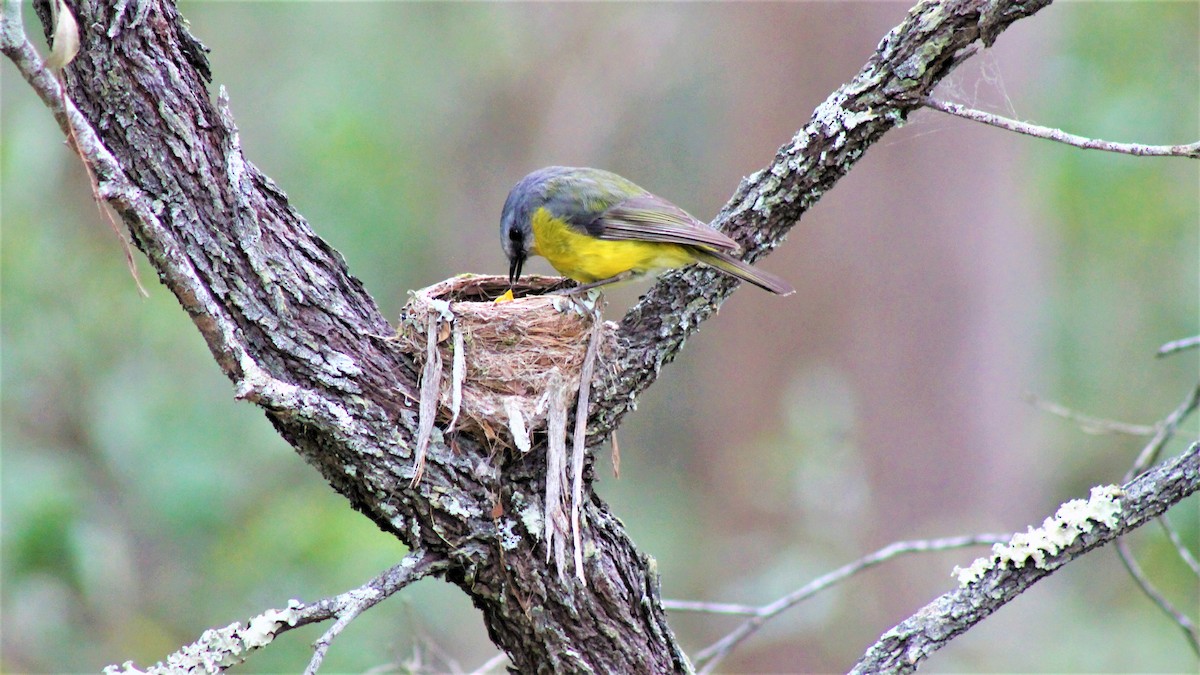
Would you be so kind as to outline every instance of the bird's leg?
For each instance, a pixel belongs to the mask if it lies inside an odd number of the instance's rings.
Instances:
[[[556,291],[555,293],[566,295],[576,295],[601,286],[623,282],[632,278],[637,274],[632,270],[628,270],[608,278],[595,281]]]

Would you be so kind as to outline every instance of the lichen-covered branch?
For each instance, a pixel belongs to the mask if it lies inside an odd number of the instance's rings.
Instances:
[[[1200,445],[1199,441],[1177,458],[1142,474],[1119,489],[1093,491],[1093,498],[1083,505],[1067,505],[1041,529],[1014,537],[1014,541],[959,574],[961,585],[919,610],[911,617],[888,631],[868,650],[851,672],[861,674],[882,672],[897,673],[912,672],[930,654],[1022,593],[1030,586],[1078,557],[1135,529],[1163,513],[1174,504],[1200,489]],[[1073,535],[1067,544],[1064,534]]]
[[[195,642],[184,646],[161,661],[143,670],[131,662],[106,667],[103,672],[107,675],[169,675],[173,673],[217,673],[243,662],[254,652],[269,646],[277,636],[296,628],[333,619],[338,621],[317,641],[315,651],[306,673],[315,673],[332,641],[346,625],[362,612],[410,584],[445,568],[445,561],[425,551],[413,551],[399,563],[362,586],[332,597],[308,604],[292,599],[284,609],[269,609],[247,620],[244,624],[237,622],[221,628],[209,629]]]

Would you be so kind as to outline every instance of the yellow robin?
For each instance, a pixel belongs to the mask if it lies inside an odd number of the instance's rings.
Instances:
[[[501,219],[501,243],[510,264],[510,284],[519,277],[525,260],[531,255],[543,255],[558,272],[581,283],[572,292],[632,279],[695,263],[705,264],[779,295],[790,295],[795,289],[785,280],[752,266],[733,256],[741,251],[736,242],[666,200],[652,194],[623,177],[602,169],[555,167],[540,168],[517,183],[506,200]]]

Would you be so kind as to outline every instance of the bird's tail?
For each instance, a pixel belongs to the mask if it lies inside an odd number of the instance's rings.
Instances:
[[[795,292],[794,287],[786,281],[775,275],[756,268],[740,260],[722,252],[693,249],[696,259],[702,263],[718,269],[773,293],[783,296],[789,295]]]

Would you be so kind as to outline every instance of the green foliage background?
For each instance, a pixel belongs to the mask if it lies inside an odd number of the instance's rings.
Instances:
[[[713,214],[743,175],[761,167],[827,93],[852,74],[905,9],[904,5],[587,5],[182,3],[194,33],[212,49],[214,81],[228,89],[247,155],[282,187],[318,232],[339,249],[388,316],[397,316],[408,291],[463,271],[504,272],[494,230],[505,192],[524,172],[551,162],[617,169],[699,214]],[[254,407],[236,402],[197,332],[143,260],[137,264],[152,297],[141,300],[122,261],[122,246],[88,197],[87,179],[45,111],[8,63],[2,67],[0,307],[3,671],[91,671],[130,659],[147,666],[203,632],[298,598],[313,600],[356,586],[400,559],[405,550],[357,514],[284,444]],[[626,475],[599,485],[641,545],[658,559],[668,596],[741,602],[767,600],[893,539],[1025,527],[1094,484],[1119,480],[1142,441],[1114,436],[1091,437],[1039,413],[1021,419],[1031,473],[1016,480],[1010,505],[972,518],[971,502],[946,503],[905,530],[872,522],[872,450],[857,431],[869,423],[862,383],[847,374],[847,349],[781,351],[763,340],[790,306],[746,297],[748,288],[688,347],[621,432]],[[1154,361],[1156,345],[1200,331],[1200,223],[1196,161],[1134,158],[1072,149],[986,130],[959,137],[951,121],[919,116],[872,156],[902,156],[926,143],[953,143],[959,153],[990,133],[1024,153],[1014,166],[1013,218],[1027,218],[1038,256],[1026,281],[1035,297],[1017,382],[1087,413],[1147,424],[1165,415],[1197,380],[1196,352]],[[1200,11],[1194,2],[1057,5],[1013,28],[983,60],[983,74],[955,76],[949,96],[985,90],[1028,118],[1090,136],[1155,144],[1200,139]],[[929,663],[929,671],[1194,671],[1194,654],[1120,571],[1107,551],[1045,582]],[[428,580],[360,617],[329,652],[328,672],[361,671],[392,661],[471,669],[493,654],[477,614],[454,588]],[[871,594],[846,589],[794,611],[740,649],[729,670],[844,669],[873,638],[907,613],[859,622]],[[724,397],[718,427],[748,416],[755,432],[704,455],[706,417],[696,399],[729,383],[710,377],[723,344],[761,357],[783,382],[764,393],[766,412]],[[827,218],[860,221],[859,206],[901,199],[907,177],[895,175],[897,194],[855,192],[851,175],[828,196],[769,267],[802,284]],[[1159,532],[1132,538],[1146,570],[1193,619],[1200,594]],[[976,553],[907,561],[903,576],[871,579],[888,595],[921,573],[916,598],[929,599],[949,586],[948,570]],[[299,672],[321,627],[288,635],[245,666],[252,672]],[[734,96],[772,67],[795,76],[796,96],[774,110]],[[675,627],[693,651],[726,631],[724,620],[680,616]],[[1195,498],[1170,515],[1195,553],[1200,527]],[[827,305],[809,308],[798,336],[852,302],[834,294]],[[861,39],[834,50],[819,36],[847,34],[861,15]],[[767,12],[783,27],[803,26],[809,41],[762,29]],[[1012,73],[1023,45],[1035,44],[1044,58]],[[764,70],[731,68],[737,48]],[[852,285],[854,268],[835,258],[827,264]],[[932,189],[906,198],[938,202],[946,196]],[[966,213],[951,228],[984,227]],[[1172,449],[1198,434],[1193,419]],[[885,238],[892,223],[865,224]]]

